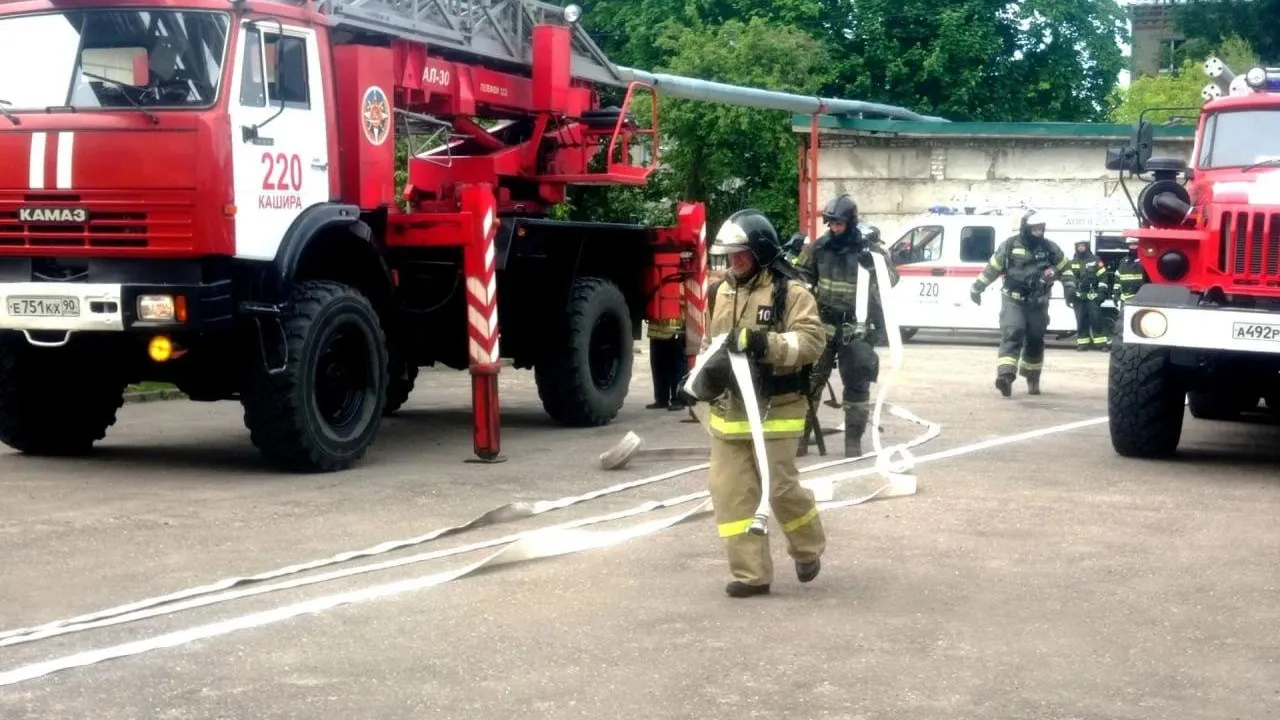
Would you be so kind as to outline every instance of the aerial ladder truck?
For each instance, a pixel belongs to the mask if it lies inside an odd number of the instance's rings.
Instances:
[[[367,453],[385,417],[406,402],[422,366],[440,365],[471,372],[475,455],[481,461],[501,460],[497,374],[505,357],[515,368],[532,368],[545,411],[562,425],[593,426],[611,422],[625,401],[642,320],[677,319],[684,294],[691,355],[701,339],[706,281],[706,210],[700,202],[678,203],[673,227],[555,221],[548,216],[573,185],[643,185],[658,166],[657,94],[791,111],[924,119],[904,109],[871,103],[805,97],[633,70],[611,64],[578,23],[582,9],[526,0],[17,0],[0,5],[0,333],[0,441],[27,454],[87,453],[114,422],[127,384],[148,380],[172,382],[194,401],[240,400],[252,443],[275,465],[298,472],[334,471],[349,467]],[[397,163],[398,141],[423,129],[442,128],[444,140]],[[599,85],[624,94],[620,107],[601,107]],[[631,110],[634,98],[653,96],[644,119]]]

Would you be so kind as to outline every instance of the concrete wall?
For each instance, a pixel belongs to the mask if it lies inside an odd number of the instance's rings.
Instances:
[[[1053,139],[959,136],[946,137],[890,136],[840,131],[821,134],[818,166],[819,208],[837,194],[849,192],[859,204],[861,216],[886,231],[938,204],[1008,205],[1021,201],[1034,206],[1121,209],[1129,207],[1123,191],[1117,183],[1117,173],[1105,169],[1105,148],[1121,144],[1122,138],[1089,137]],[[1189,159],[1192,147],[1191,138],[1157,141],[1153,155],[1169,155]],[[1134,178],[1125,180],[1135,197],[1144,183]]]

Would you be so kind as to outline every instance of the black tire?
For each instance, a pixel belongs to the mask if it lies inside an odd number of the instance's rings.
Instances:
[[[95,442],[103,439],[108,428],[116,422],[117,412],[122,405],[126,383],[110,366],[74,348],[40,348],[29,345],[21,335],[6,332],[0,338],[0,442],[25,454],[40,456],[80,456],[90,453]]]
[[[900,334],[903,341],[908,341],[915,337],[919,330],[918,328],[912,328],[900,327]]]
[[[396,412],[406,403],[414,388],[419,369],[415,366],[401,367],[402,372],[398,374],[393,374],[388,378],[386,403],[383,410],[383,416],[389,416]]]
[[[1228,421],[1239,420],[1245,412],[1256,408],[1260,396],[1240,393],[1233,394],[1229,392],[1214,393],[1197,391],[1188,392],[1188,404],[1191,415],[1195,418],[1205,420]]]
[[[535,364],[535,377],[539,395],[545,410],[552,419],[561,424],[580,427],[602,426],[613,420],[622,406],[629,390],[633,361],[632,323],[626,299],[615,283],[599,278],[586,277],[575,280],[571,289],[565,325],[546,339],[546,346],[552,349]]]
[[[250,429],[251,441],[268,460],[285,470],[297,472],[330,472],[348,468],[365,456],[379,429],[386,399],[388,354],[379,318],[368,298],[350,286],[328,281],[305,281],[295,286],[291,299],[292,314],[283,322],[289,356],[284,371],[271,375],[259,368],[242,398],[245,425]],[[330,383],[317,384],[324,375]]]
[[[1168,364],[1169,351],[1165,348],[1127,345],[1122,344],[1114,349],[1109,358],[1108,395],[1109,429],[1114,450],[1123,457],[1155,458],[1171,456],[1176,452],[1183,424],[1185,389],[1184,378]]]

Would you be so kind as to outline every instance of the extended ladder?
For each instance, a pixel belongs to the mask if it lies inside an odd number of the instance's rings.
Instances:
[[[628,80],[609,60],[579,24],[566,22],[563,7],[536,0],[317,0],[317,8],[330,17],[330,25],[337,27],[348,26],[426,44],[430,47],[462,53],[483,59],[530,68],[532,64],[532,28],[538,24],[570,24],[573,30],[571,73],[576,78],[616,86],[627,86]]]

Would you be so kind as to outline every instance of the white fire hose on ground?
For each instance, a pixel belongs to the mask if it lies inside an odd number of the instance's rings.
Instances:
[[[886,448],[881,437],[881,422],[887,394],[903,366],[903,345],[894,303],[891,299],[891,279],[884,257],[871,251],[870,255],[879,289],[890,350],[889,372],[881,379],[872,414],[869,419],[876,470],[887,482],[880,490],[890,496],[910,495],[916,492],[919,480],[907,472],[915,465],[906,443]],[[761,483],[761,495],[748,532],[755,535],[767,535],[771,493],[771,479],[765,445],[759,399],[756,394],[748,359],[742,354],[728,353],[734,380],[746,411],[756,465]],[[859,263],[857,270],[855,312],[858,320],[855,338],[864,338],[868,331],[870,288],[870,272]],[[706,350],[700,354],[684,385],[691,395],[708,361],[721,351],[728,335],[720,335],[713,339]],[[820,500],[831,500],[834,492],[833,486],[822,486],[814,494]],[[706,427],[705,411],[697,414]]]
[[[322,597],[233,618],[39,662],[0,673],[0,686],[13,685],[64,670],[179,645],[328,609],[433,587],[493,567],[615,545],[668,528],[711,511],[708,492],[704,491],[641,504],[630,509],[519,532],[491,540],[273,583],[269,581],[409,548],[472,529],[527,518],[707,469],[706,462],[572,496],[548,501],[508,503],[492,509],[464,524],[438,529],[422,535],[243,577],[236,577],[40,625],[0,632],[0,647],[15,646],[53,637],[174,614],[192,609],[498,547],[502,548],[462,568]],[[881,381],[872,422],[873,453],[854,458],[846,458],[805,466],[800,473],[812,473],[876,456],[876,467],[816,477],[802,483],[814,492],[821,509],[841,508],[875,499],[914,494],[917,488],[916,477],[904,474],[913,462],[908,450],[939,436],[939,426],[919,418],[906,409],[885,402],[885,395],[902,364],[901,338],[891,302],[884,301],[885,322],[891,349],[891,372]],[[884,449],[878,424],[885,406],[895,416],[924,428],[924,432],[907,442]],[[703,502],[679,514],[616,530],[585,531],[586,526],[628,518],[698,500]],[[883,475],[887,481],[872,490],[844,500],[834,501],[834,486],[842,481],[874,474]],[[767,479],[758,409],[750,415],[757,458]],[[873,253],[881,289],[890,287],[883,258]],[[762,523],[768,518],[767,485],[756,517]],[[733,356],[734,373],[745,367],[745,357]],[[737,382],[752,392],[748,374]],[[865,301],[859,299],[859,317],[865,317]],[[894,451],[903,458],[895,465],[890,462]],[[859,287],[866,287],[866,277],[860,272]]]

